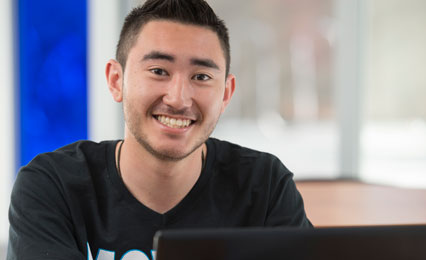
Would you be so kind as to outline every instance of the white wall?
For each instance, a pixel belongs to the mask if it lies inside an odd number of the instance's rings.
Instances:
[[[14,172],[14,138],[13,96],[13,71],[12,30],[12,0],[4,0],[0,2],[0,48],[1,52],[0,67],[1,90],[0,101],[0,120],[1,124],[0,131],[0,244],[5,244],[7,240],[8,230],[8,220],[7,216],[10,194]]]
[[[122,112],[121,105],[114,102],[108,90],[105,77],[105,66],[108,60],[115,57],[115,48],[119,37],[119,33],[121,25],[121,1],[111,0],[88,0],[89,7],[88,60],[88,75],[89,79],[88,102],[88,119],[88,135],[89,139],[97,141],[112,139],[122,138],[123,128]]]

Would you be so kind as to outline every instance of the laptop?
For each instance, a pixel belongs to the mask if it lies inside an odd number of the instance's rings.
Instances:
[[[212,229],[172,230],[158,231],[154,238],[154,247],[157,251],[155,260],[257,260],[261,259],[270,260],[306,260],[310,259],[323,260],[367,260],[371,259],[378,260],[401,260],[426,260],[426,225],[411,225],[401,226],[392,226],[343,227],[329,228],[306,229],[292,228],[246,228]]]

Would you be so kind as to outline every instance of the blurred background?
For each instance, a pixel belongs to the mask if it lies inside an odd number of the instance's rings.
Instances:
[[[222,117],[213,136],[277,155],[295,175],[296,180],[356,179],[372,183],[426,189],[426,0],[208,0],[218,15],[225,20],[230,30],[232,59],[231,72],[237,76],[237,90],[230,105]],[[0,78],[2,83],[0,99],[0,190],[0,244],[6,245],[8,228],[7,214],[11,188],[18,169],[29,162],[36,154],[53,150],[68,143],[81,139],[101,140],[122,138],[123,124],[120,104],[115,104],[108,92],[104,76],[104,68],[108,59],[114,57],[116,43],[125,14],[134,6],[145,1],[121,0],[82,0],[66,1],[2,0],[0,4]]]

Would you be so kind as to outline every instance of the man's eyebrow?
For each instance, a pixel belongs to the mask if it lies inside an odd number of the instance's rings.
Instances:
[[[142,61],[159,59],[162,60],[166,60],[171,62],[175,62],[175,57],[172,55],[158,51],[153,51],[143,56]],[[212,60],[211,59],[195,58],[191,58],[190,61],[191,65],[207,67],[207,68],[211,68],[219,70],[219,66]]]
[[[175,58],[174,56],[164,53],[157,51],[153,51],[143,56],[142,61],[158,59],[162,60],[166,60],[172,62],[174,62]]]
[[[215,69],[219,70],[219,68],[217,64],[212,60],[210,59],[206,59],[192,58],[190,61],[192,65],[201,66]]]

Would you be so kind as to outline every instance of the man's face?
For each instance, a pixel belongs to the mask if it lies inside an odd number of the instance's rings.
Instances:
[[[162,20],[148,22],[140,33],[136,42],[129,52],[123,79],[123,104],[126,127],[126,136],[130,136],[157,158],[169,160],[176,160],[184,158],[202,145],[212,132],[221,114],[230,100],[234,90],[235,78],[230,74],[227,78],[225,74],[226,65],[224,55],[217,35],[209,29],[203,27]]]

